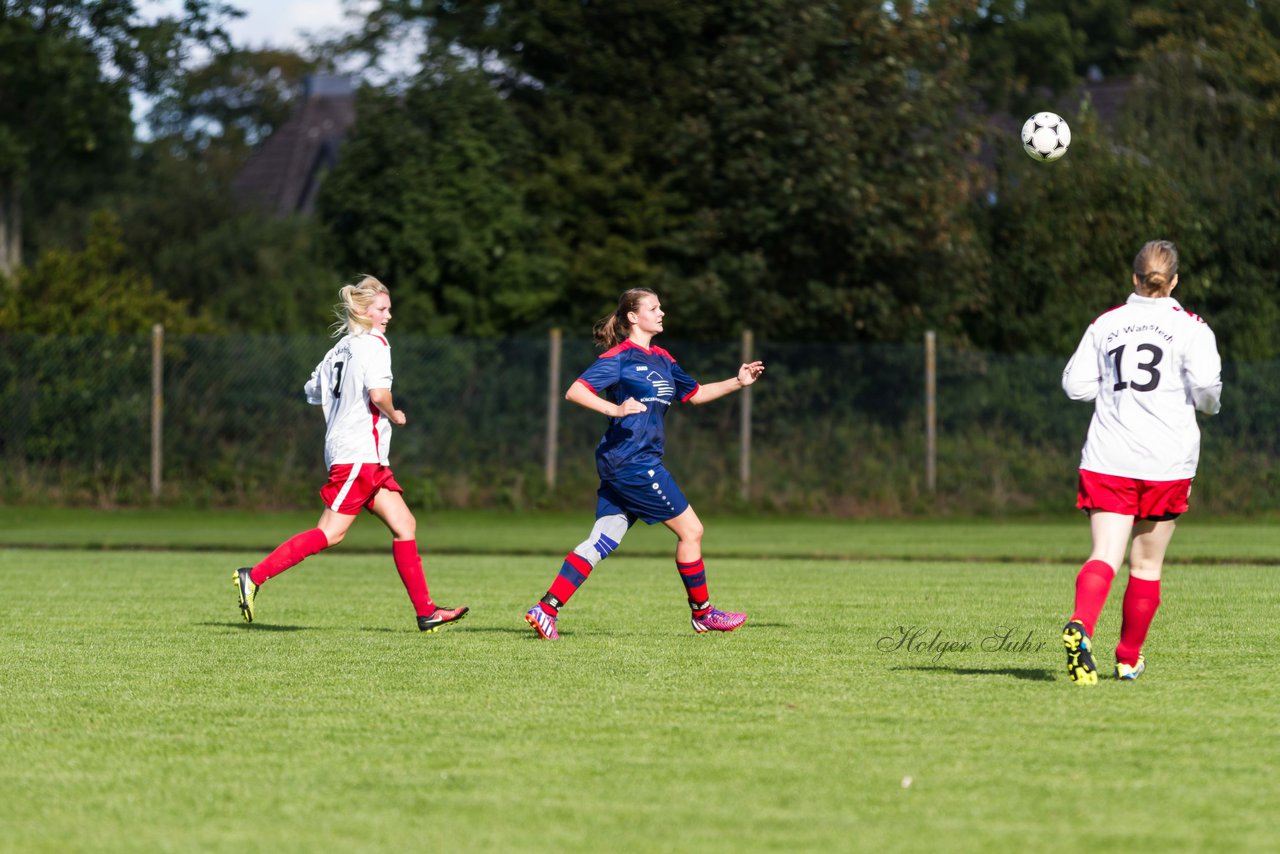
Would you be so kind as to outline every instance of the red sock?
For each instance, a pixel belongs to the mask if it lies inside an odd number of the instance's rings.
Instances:
[[[548,590],[547,596],[553,598],[558,604],[550,604],[544,600],[540,603],[544,612],[554,616],[588,578],[593,569],[592,564],[574,552],[570,552],[566,557],[558,574]]]
[[[260,585],[269,579],[328,547],[327,537],[320,529],[316,528],[295,535],[280,545],[251,570],[250,577],[254,584]]]
[[[1092,638],[1096,623],[1108,595],[1116,571],[1109,564],[1098,560],[1090,560],[1084,564],[1076,579],[1076,588],[1075,605],[1071,621],[1077,621],[1083,624],[1088,635]]]
[[[1160,604],[1160,581],[1142,579],[1130,576],[1123,600],[1123,616],[1119,643],[1116,648],[1116,661],[1132,666],[1136,664],[1154,615]]]
[[[702,615],[709,607],[709,596],[703,559],[699,557],[695,561],[687,563],[676,561],[676,567],[686,588],[689,602],[697,617]]]
[[[395,565],[417,615],[422,616],[429,616],[436,608],[430,597],[421,559],[418,552],[415,540],[394,540],[392,549]]]

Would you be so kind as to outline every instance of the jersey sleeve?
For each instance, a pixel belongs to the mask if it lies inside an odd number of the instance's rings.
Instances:
[[[1093,326],[1091,325],[1084,334],[1075,352],[1064,369],[1062,380],[1062,388],[1070,399],[1084,401],[1094,400],[1098,394],[1102,378],[1099,366]]]
[[[322,365],[318,365],[313,371],[309,380],[304,386],[304,392],[307,403],[316,406],[323,405],[323,383],[321,373],[321,369]]]
[[[364,365],[364,381],[366,389],[391,389],[393,378],[391,364],[391,351],[390,346],[375,338],[372,342],[363,347],[362,358]]]
[[[585,384],[593,393],[598,394],[617,384],[620,380],[621,360],[615,357],[599,357],[575,381]]]
[[[699,390],[700,384],[687,374],[678,362],[673,361],[671,365],[671,373],[676,386],[676,393],[681,402],[686,402]]]
[[[1186,354],[1183,367],[1183,374],[1188,392],[1196,409],[1210,415],[1220,412],[1222,387],[1221,370],[1221,358],[1216,346],[1216,337],[1208,325],[1202,322]]]

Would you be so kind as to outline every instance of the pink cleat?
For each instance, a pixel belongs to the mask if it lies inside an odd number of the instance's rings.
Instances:
[[[557,617],[546,613],[540,605],[536,605],[525,614],[525,621],[533,628],[540,638],[548,640],[557,640],[559,637],[556,626]]]
[[[467,606],[453,609],[437,607],[431,614],[417,617],[419,631],[434,633],[442,626],[462,619],[469,610]]]
[[[746,622],[748,616],[744,613],[726,612],[718,610],[713,607],[701,617],[692,617],[692,626],[695,632],[702,633],[709,631],[731,632]]]

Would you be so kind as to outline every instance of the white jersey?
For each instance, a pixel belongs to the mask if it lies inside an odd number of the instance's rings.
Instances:
[[[1221,361],[1213,332],[1201,318],[1184,310],[1173,297],[1153,298],[1133,294],[1124,305],[1104,313],[1089,327],[1064,371],[1062,383],[1065,393],[1073,400],[1095,400],[1095,410],[1082,453],[1080,468],[1096,473],[1160,481],[1195,477],[1201,441],[1194,410],[1212,414],[1220,411]]]
[[[338,464],[375,463],[389,466],[390,420],[371,403],[369,389],[392,388],[391,347],[384,336],[374,331],[359,335],[347,335],[338,341],[313,372],[304,389],[309,404],[322,406],[326,422],[325,453],[326,470]]]

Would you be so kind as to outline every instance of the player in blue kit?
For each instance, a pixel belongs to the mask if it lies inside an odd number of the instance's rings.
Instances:
[[[663,330],[663,313],[657,294],[648,288],[633,288],[622,294],[617,310],[595,325],[595,343],[606,351],[570,386],[565,399],[609,417],[609,426],[595,453],[600,480],[595,523],[590,536],[569,553],[546,595],[526,613],[525,619],[542,639],[558,640],[557,619],[560,610],[604,558],[614,551],[636,520],[664,524],[677,535],[676,567],[686,589],[695,632],[732,631],[746,622],[747,614],[719,611],[710,602],[702,557],[703,524],[662,463],[665,436],[664,421],[668,407],[675,402],[706,403],[753,384],[765,370],[762,361],[741,364],[736,377],[703,386],[692,379],[666,350],[652,345],[652,339]]]

